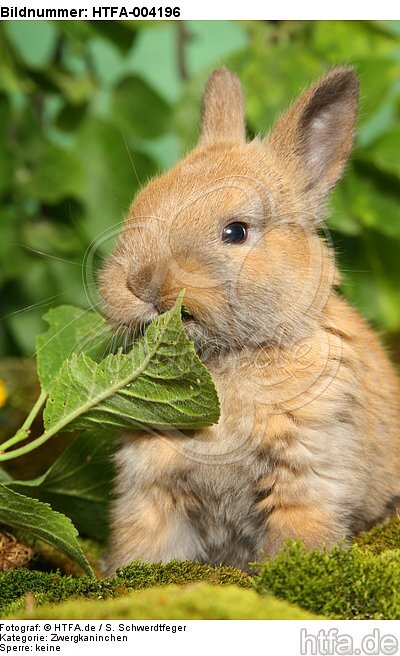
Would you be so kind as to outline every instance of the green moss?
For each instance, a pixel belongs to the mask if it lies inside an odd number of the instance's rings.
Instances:
[[[89,597],[97,595],[102,582],[84,577],[74,577],[70,575],[61,575],[61,573],[51,573],[21,569],[13,569],[0,576],[0,614],[3,615],[23,606],[26,593],[32,593],[39,604],[44,601],[57,602],[65,600],[72,596],[82,596]]]
[[[360,547],[373,553],[378,554],[388,550],[400,549],[400,519],[396,516],[383,524],[377,525],[375,526],[367,532],[360,534],[355,541],[358,545]]]
[[[173,561],[167,564],[152,564],[136,561],[127,567],[119,569],[116,576],[100,580],[93,580],[86,577],[75,577],[58,573],[50,573],[20,569],[13,569],[4,574],[0,575],[0,614],[4,615],[15,612],[24,606],[26,593],[32,593],[37,604],[61,602],[71,598],[103,599],[125,594],[129,591],[169,584],[181,585],[192,582],[205,581],[216,584],[232,584],[242,587],[249,587],[253,584],[251,577],[247,574],[229,567],[222,567],[213,568],[208,565],[201,565],[197,563]]]
[[[37,607],[42,607],[46,617],[48,605],[69,602],[70,606],[55,607],[54,614],[79,612],[104,613],[104,617],[112,617],[112,609],[129,617],[143,617],[150,612],[151,591],[142,597],[131,592],[153,587],[155,599],[168,599],[169,587],[161,590],[160,586],[186,586],[181,606],[176,589],[170,605],[165,605],[165,612],[172,613],[187,612],[190,596],[187,585],[195,583],[214,584],[214,589],[208,601],[201,592],[193,603],[193,617],[198,613],[223,616],[222,600],[227,600],[226,612],[233,616],[234,612],[229,604],[234,585],[238,593],[255,585],[258,592],[278,597],[314,613],[337,618],[375,618],[396,619],[400,617],[400,522],[395,518],[358,536],[355,544],[348,548],[337,547],[328,552],[308,552],[298,543],[289,544],[278,557],[259,566],[259,572],[254,579],[245,572],[229,567],[213,567],[188,561],[152,564],[139,561],[120,569],[115,577],[96,580],[74,575],[75,569],[66,574],[16,569],[0,575],[0,614],[15,614],[24,608],[27,593],[32,593]],[[90,551],[93,564],[99,564],[101,552],[93,543],[84,545]],[[238,607],[237,612],[250,613],[255,593],[240,598],[249,601],[247,605]],[[216,586],[230,586],[230,597],[216,597],[222,601],[215,609],[212,605],[214,596],[229,594]],[[273,612],[272,600],[269,595],[267,606],[262,605],[260,612]],[[161,601],[159,607],[155,604],[155,617],[163,617]],[[55,559],[53,567],[62,567],[61,563]],[[48,562],[50,557],[47,552],[41,555]],[[42,611],[37,610],[35,617]]]
[[[287,545],[276,558],[263,564],[255,580],[256,590],[263,594],[273,594],[278,597],[299,605],[315,613],[336,618],[355,618],[396,619],[400,618],[400,551],[387,551],[378,555],[357,545],[348,548],[336,547],[328,552],[307,552],[301,543],[295,542]]]
[[[117,572],[117,577],[123,584],[131,589],[137,589],[174,583],[180,585],[196,581],[207,581],[216,584],[233,584],[243,587],[251,587],[253,584],[253,580],[247,573],[229,566],[219,566],[214,568],[210,565],[206,564],[201,564],[190,561],[172,561],[166,564],[158,563],[154,564],[138,561],[134,561],[131,565],[121,568]]]
[[[180,620],[191,619],[313,619],[317,617],[286,602],[270,597],[261,597],[253,590],[241,589],[235,586],[224,586],[217,588],[205,582],[183,586],[169,586],[138,591],[117,599],[102,601],[71,601],[55,606],[45,605],[29,612],[25,611],[16,615],[17,619],[176,619]]]

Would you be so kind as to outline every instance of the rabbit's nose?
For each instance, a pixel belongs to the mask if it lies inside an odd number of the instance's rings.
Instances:
[[[146,265],[128,276],[127,283],[128,289],[137,297],[143,301],[157,306],[160,294],[165,278],[165,269],[159,265]]]

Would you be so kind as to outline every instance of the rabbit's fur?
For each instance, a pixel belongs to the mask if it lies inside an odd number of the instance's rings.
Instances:
[[[339,278],[327,237],[320,234],[327,195],[341,175],[351,148],[357,112],[358,82],[351,68],[335,68],[301,95],[267,137],[246,142],[242,94],[239,80],[225,68],[214,71],[206,87],[199,145],[171,170],[150,182],[134,200],[114,252],[99,277],[106,315],[117,325],[138,326],[173,305],[180,290],[186,288],[184,304],[193,317],[186,320],[186,330],[213,376],[221,403],[221,417],[217,425],[190,433],[172,431],[163,435],[137,431],[123,435],[117,457],[116,499],[112,508],[112,535],[107,566],[109,573],[138,557],[148,561],[168,561],[174,558],[246,567],[249,561],[276,554],[287,537],[301,539],[308,548],[329,546],[385,517],[394,509],[400,490],[399,384],[391,364],[372,330],[335,290]],[[248,238],[241,244],[224,243],[221,238],[224,227],[236,220],[248,225]]]

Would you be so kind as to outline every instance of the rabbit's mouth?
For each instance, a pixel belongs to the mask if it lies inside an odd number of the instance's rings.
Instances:
[[[197,336],[200,329],[201,331],[201,323],[196,316],[192,314],[192,312],[183,306],[182,311],[181,318],[187,335],[191,340],[196,341],[193,333]]]
[[[192,321],[195,321],[195,318],[193,314],[184,306],[182,306],[182,321],[185,323]]]
[[[142,318],[137,322],[127,324],[127,325],[135,336],[144,336],[147,329],[151,324],[154,318],[150,318]],[[187,308],[183,307],[181,316],[182,322],[186,328],[190,325],[198,324],[198,322],[194,315],[190,312]],[[158,311],[158,317],[164,312],[162,310]]]
[[[181,315],[182,321],[186,335],[194,344],[196,352],[203,361],[213,344],[213,338],[208,328],[193,314],[189,308],[183,306]],[[117,346],[123,345],[124,350],[131,348],[132,344],[135,340],[144,336],[154,317],[142,314],[141,316],[128,320],[123,323],[119,322],[114,324],[114,332],[120,335],[121,340],[116,340]],[[166,310],[163,308],[156,308],[155,316],[160,315]]]
[[[187,307],[183,307],[181,317],[185,332],[189,340],[193,341],[196,352],[204,362],[214,350],[213,345],[215,341],[213,336],[210,331]],[[115,345],[123,348],[126,353],[129,350],[135,340],[144,336],[154,317],[141,315],[141,317],[123,322],[113,322],[111,318],[109,321],[115,334]],[[161,310],[157,314],[162,315]]]

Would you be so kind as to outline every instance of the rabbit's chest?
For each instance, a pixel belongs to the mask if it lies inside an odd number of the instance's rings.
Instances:
[[[187,514],[191,527],[197,537],[199,547],[197,556],[199,560],[216,565],[223,563],[246,568],[249,562],[257,558],[263,545],[266,515],[260,503],[264,495],[269,493],[260,487],[254,471],[239,465],[212,466],[207,465],[188,475],[183,485],[188,501]],[[265,461],[262,468],[267,469]]]

